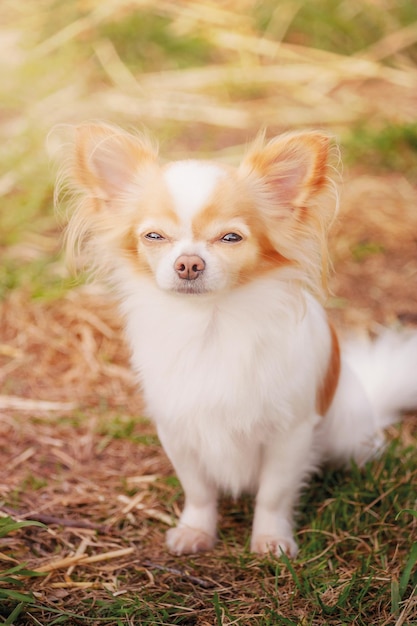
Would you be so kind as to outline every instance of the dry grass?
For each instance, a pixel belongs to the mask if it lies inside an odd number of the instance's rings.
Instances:
[[[417,518],[399,511],[415,508],[416,424],[411,416],[400,431],[392,430],[393,444],[386,457],[361,474],[330,474],[314,482],[303,501],[300,517],[301,556],[295,564],[253,557],[247,550],[252,504],[245,498],[236,503],[225,500],[222,506],[222,540],[212,555],[175,559],[164,552],[163,533],[178,514],[182,493],[149,423],[141,417],[142,407],[129,366],[119,318],[107,294],[95,286],[71,288],[59,251],[59,228],[52,214],[52,175],[43,145],[52,125],[100,117],[126,126],[146,124],[162,138],[162,153],[175,158],[192,151],[234,161],[261,127],[268,126],[271,133],[290,127],[319,126],[328,129],[345,142],[358,121],[373,129],[415,123],[417,102],[416,25],[397,23],[389,0],[353,3],[359,12],[375,7],[387,21],[384,33],[351,56],[320,50],[287,37],[300,6],[288,0],[281,0],[264,32],[254,17],[258,4],[249,0],[212,2],[158,0],[62,2],[41,0],[35,11],[29,2],[3,2],[0,32],[1,96],[5,107],[0,116],[1,147],[0,274],[5,286],[0,304],[0,510],[16,519],[40,519],[47,526],[21,529],[0,541],[0,572],[22,561],[43,577],[20,579],[24,589],[33,591],[33,601],[13,622],[17,624],[153,624],[358,624],[412,624],[417,611],[410,537],[415,537]],[[364,161],[345,172],[340,217],[333,234],[332,249],[336,272],[332,282],[331,313],[340,327],[374,328],[374,323],[417,323],[415,232],[417,228],[415,179],[405,171],[381,175]],[[158,30],[147,39],[141,64],[133,64],[117,43],[114,31],[141,12],[163,22],[171,47],[156,46]],[[0,612],[6,623],[14,602],[7,602]]]
[[[409,122],[415,120],[416,88],[417,72],[403,54],[416,40],[416,27],[400,28],[351,57],[279,40],[286,34],[284,18],[282,32],[272,38],[260,34],[253,17],[255,2],[202,3],[190,0],[180,2],[143,0],[135,2],[91,1],[82,8],[73,3],[63,6],[44,0],[36,11],[25,3],[7,3],[0,40],[3,62],[3,89],[6,96],[6,113],[0,121],[3,135],[13,143],[21,141],[27,131],[32,138],[36,128],[44,136],[55,123],[78,121],[97,117],[166,128],[168,122],[186,123],[190,134],[196,124],[222,129],[226,137],[232,128],[244,138],[261,127],[280,128],[307,125],[329,126],[336,131],[359,119]],[[210,47],[208,58],[197,67],[175,69],[175,52],[166,51],[165,66],[154,72],[133,70],[121,57],[105,28],[134,16],[139,11],[148,11],[169,21],[168,33],[173,37],[200,36]],[[291,22],[292,2],[282,1],[279,12]],[[10,188],[17,173],[8,172],[3,179],[3,188]],[[153,47],[142,51],[148,66],[152,67]],[[30,71],[34,72],[33,80],[24,80]],[[379,63],[388,56],[390,65]],[[202,137],[203,147],[208,138]]]
[[[134,378],[128,367],[127,350],[121,337],[120,324],[108,296],[85,288],[78,291],[69,291],[60,301],[31,303],[23,291],[16,290],[3,304],[2,342],[0,348],[3,364],[0,375],[9,395],[93,406],[105,403],[109,406],[126,405],[132,413],[140,411],[138,403],[131,399],[134,387]],[[28,406],[28,410],[37,408]]]

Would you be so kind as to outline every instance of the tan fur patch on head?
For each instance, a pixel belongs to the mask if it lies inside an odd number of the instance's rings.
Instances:
[[[238,284],[243,284],[280,266],[291,264],[274,246],[269,236],[265,221],[254,200],[246,181],[240,179],[235,170],[228,168],[227,175],[219,180],[209,204],[194,218],[192,228],[194,236],[197,240],[207,240],[213,245],[219,244],[220,237],[230,232],[236,232],[243,236],[243,241],[237,244],[231,244],[224,249],[230,256],[231,261],[235,263],[238,280]],[[240,232],[239,224],[241,225],[243,232]]]
[[[151,271],[145,256],[141,251],[146,242],[144,236],[149,232],[155,232],[167,236],[174,231],[178,230],[179,224],[179,218],[174,209],[173,203],[159,167],[148,171],[148,177],[142,188],[140,196],[137,201],[135,210],[132,214],[130,227],[121,243],[124,254],[133,264],[136,270],[143,272]]]

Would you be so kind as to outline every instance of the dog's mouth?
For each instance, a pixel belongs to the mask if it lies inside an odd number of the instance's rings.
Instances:
[[[208,293],[209,291],[204,285],[203,280],[191,280],[183,279],[177,282],[173,289],[176,293],[186,295],[200,295]]]

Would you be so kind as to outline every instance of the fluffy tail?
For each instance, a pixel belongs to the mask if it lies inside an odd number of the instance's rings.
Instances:
[[[389,425],[398,421],[404,411],[417,408],[417,332],[384,330],[374,342],[368,338],[356,338],[345,343],[342,348],[342,370],[338,388],[333,402],[328,414],[324,419],[318,434],[318,443],[323,461],[339,465],[345,465],[353,459],[360,465],[380,451],[384,444],[383,429]]]
[[[384,330],[375,341],[366,338],[349,341],[344,348],[345,358],[360,380],[372,404],[379,428],[383,428],[399,420],[402,412],[417,408],[417,332]]]

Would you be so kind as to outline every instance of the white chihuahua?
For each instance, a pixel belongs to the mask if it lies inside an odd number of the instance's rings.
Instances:
[[[319,132],[288,133],[269,142],[257,140],[237,169],[213,162],[187,160],[160,165],[155,146],[148,140],[108,125],[87,124],[74,128],[75,138],[63,177],[75,191],[75,204],[66,235],[70,257],[82,249],[92,267],[106,275],[120,298],[135,369],[140,380],[149,416],[154,420],[162,445],[172,462],[185,492],[185,505],[177,527],[167,532],[167,546],[175,555],[212,549],[216,536],[218,490],[235,495],[248,491],[257,494],[251,544],[253,552],[295,555],[298,549],[293,536],[293,512],[301,489],[309,475],[322,463],[347,464],[351,458],[362,464],[382,446],[381,427],[396,419],[401,409],[417,405],[417,336],[386,333],[375,343],[363,342],[340,352],[338,340],[317,297],[326,269],[326,237],[335,210],[323,199],[329,189],[328,138]]]

